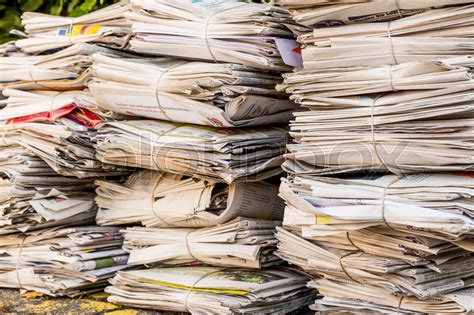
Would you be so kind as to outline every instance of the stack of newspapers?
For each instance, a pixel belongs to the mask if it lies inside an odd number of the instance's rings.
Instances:
[[[64,34],[62,29],[80,27],[69,23],[84,23],[96,30],[95,23],[108,21],[116,27],[126,20],[113,18],[125,5],[119,4],[105,10],[81,17],[75,22],[68,18],[30,13],[25,13],[23,20],[28,37],[2,46],[0,61],[0,90],[2,94],[0,107],[0,287],[17,288],[24,290],[33,290],[55,296],[73,296],[104,289],[108,279],[127,266],[128,255],[122,247],[124,238],[117,227],[98,227],[95,222],[98,207],[95,203],[95,180],[109,178],[118,180],[131,172],[125,167],[105,163],[96,157],[97,132],[99,124],[125,118],[123,114],[117,114],[99,106],[86,86],[86,81],[90,79],[90,68],[93,62],[92,55],[98,53],[108,56],[123,57],[129,56],[126,52],[114,50],[110,47],[91,45],[97,40],[82,39],[74,40]]]
[[[287,10],[268,5],[229,1],[131,1],[131,8],[124,16],[131,21],[132,35],[129,49],[145,55],[126,58],[121,58],[100,52],[93,54],[88,88],[102,111],[134,117],[115,121],[111,120],[100,123],[95,141],[96,156],[102,163],[137,168],[135,172],[125,179],[96,180],[97,225],[106,226],[123,226],[123,250],[129,255],[128,264],[134,269],[117,273],[106,290],[110,302],[155,310],[213,314],[250,313],[287,314],[309,305],[315,298],[314,290],[306,286],[308,276],[282,265],[283,261],[275,255],[276,247],[275,229],[282,222],[284,203],[278,196],[278,182],[288,133],[286,125],[296,107],[285,92],[276,90],[276,84],[283,84],[280,71],[290,69],[283,61],[277,46],[278,39],[288,44],[292,41],[291,18]]]
[[[106,283],[108,278],[114,275],[117,271],[127,268],[127,254],[121,247],[123,239],[117,227],[101,227],[86,225],[77,227],[70,223],[68,227],[48,228],[25,234],[4,235],[0,237],[0,287],[19,288],[26,290],[32,290],[54,296],[75,296],[102,290]]]
[[[276,2],[291,12],[298,23],[312,29],[297,38],[302,46],[303,67],[283,75],[285,79],[276,89],[291,93],[291,98],[305,110],[296,112],[294,120],[290,124],[290,134],[294,142],[289,144],[283,168],[291,174],[281,182],[280,193],[286,204],[282,228],[277,226],[278,256],[315,277],[308,285],[317,289],[321,297],[310,308],[321,313],[378,313],[393,314],[472,313],[474,302],[472,287],[474,276],[474,202],[474,134],[473,25],[474,1],[319,1],[281,0]]]

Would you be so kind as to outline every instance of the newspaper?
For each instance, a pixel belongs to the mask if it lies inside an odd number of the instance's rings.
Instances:
[[[314,299],[315,293],[304,285],[308,278],[288,269],[275,269],[253,270],[212,267],[178,267],[174,268],[162,268],[138,270],[120,272],[111,280],[112,286],[107,287],[105,291],[110,294],[107,301],[128,306],[177,312],[189,312],[195,314],[286,314],[300,309]]]
[[[23,232],[42,228],[82,222],[86,224],[92,222],[96,214],[96,207],[94,203],[93,180],[59,176],[42,160],[23,147],[14,145],[2,148],[0,155],[0,234],[7,234]]]
[[[274,86],[282,80],[279,75],[236,64],[222,64],[201,62],[165,61],[148,61],[144,59],[121,59],[93,54],[94,64],[91,71],[93,80],[87,84],[100,107],[114,112],[150,118],[221,127],[243,126],[288,123],[296,106],[282,94],[276,92]]]
[[[396,313],[401,314],[422,314],[445,313],[468,314],[472,312],[474,303],[472,288],[463,289],[447,294],[443,294],[436,298],[432,298],[421,300],[410,296],[402,298],[385,293],[379,289],[366,285],[361,285],[328,279],[315,279],[308,284],[312,287],[317,287],[320,292],[324,295],[323,299],[317,300],[310,308],[319,312],[332,312],[342,310],[347,312],[351,311],[357,313],[361,312],[366,313],[372,312],[390,314]]]
[[[92,61],[91,54],[99,52],[106,55],[117,56],[127,56],[127,54],[104,47],[92,45],[85,43],[80,43],[51,54],[45,55],[36,55],[6,56],[0,57],[0,70],[3,74],[0,78],[0,90],[7,88],[11,88],[25,90],[44,89],[58,90],[62,91],[83,89],[89,76],[88,68],[92,65]]]
[[[287,160],[284,164],[284,169],[292,173],[313,174],[328,174],[363,171],[387,171],[400,174],[420,172],[472,170],[473,162],[472,148],[467,143],[472,140],[473,133],[471,100],[474,96],[472,70],[466,67],[450,65],[449,59],[442,62],[416,62],[352,71],[347,67],[340,71],[313,73],[312,70],[292,73],[286,77],[287,91],[293,92],[292,98],[310,111],[295,113],[295,120],[291,125],[291,134],[297,143],[288,145]],[[458,64],[469,58],[456,58],[452,62]],[[376,94],[396,90],[392,93]]]
[[[104,176],[118,176],[130,172],[125,168],[103,163],[96,159],[92,145],[95,133],[83,125],[73,120],[67,118],[63,118],[53,124],[31,122],[0,125],[1,140],[0,145],[0,149],[15,145],[19,145],[43,160],[51,168],[58,174],[65,176],[71,176],[79,178],[90,178]]]
[[[444,254],[451,255],[450,259],[436,264],[437,270],[433,270],[428,257],[415,262],[397,258],[386,257],[383,249],[379,249],[379,255],[370,254],[360,250],[343,250],[318,244],[310,240],[305,239],[281,228],[277,228],[278,250],[276,254],[285,260],[302,268],[312,275],[344,282],[372,286],[388,294],[403,296],[415,296],[422,300],[471,286],[474,272],[469,266],[474,262],[474,256],[465,250],[457,255]]]
[[[117,48],[127,45],[130,32],[130,23],[125,19],[124,14],[129,8],[128,1],[121,1],[121,2],[87,14],[77,17],[65,17],[32,12],[24,12],[21,18],[25,33],[16,31],[15,34],[23,35],[28,38],[16,40],[15,45],[24,52],[31,54],[63,48],[79,43],[98,43]]]
[[[180,124],[155,120],[129,120],[131,121],[109,122],[101,124],[98,132],[96,150],[98,159],[105,163],[159,170],[200,178],[223,181],[229,183],[236,180],[260,180],[277,175],[281,172],[282,153],[284,152],[287,134],[285,129],[277,127],[247,128],[235,129],[215,128],[186,124]]]
[[[473,48],[471,21],[467,17],[473,14],[473,6],[457,6],[440,9],[435,9],[419,14],[386,23],[365,23],[338,27],[318,28],[309,33],[300,36],[299,41],[305,44],[302,53],[305,69],[325,69],[347,67],[370,67],[386,65],[394,65],[414,61],[420,61],[441,60],[458,56],[464,56],[472,54]],[[349,6],[380,6],[381,2],[392,3],[397,1],[375,1],[364,4],[354,4]],[[417,1],[422,5],[427,2],[442,4],[456,5],[456,1]],[[418,2],[416,1],[407,2],[406,6]],[[461,3],[473,1],[458,1]]]
[[[132,10],[124,15],[132,22],[132,29],[133,37],[130,41],[131,50],[144,53],[210,61],[235,63],[262,69],[285,70],[290,69],[283,61],[276,44],[279,38],[292,39],[293,35],[289,29],[293,22],[288,12],[284,9],[266,4],[248,3],[232,1],[213,1],[161,0],[150,1],[144,0],[131,0]]]
[[[63,117],[69,118],[84,124],[86,127],[93,128],[101,122],[111,119],[114,114],[99,107],[92,96],[87,90],[69,91],[60,92],[60,91],[41,90],[25,91],[7,88],[2,92],[6,99],[0,101],[0,106],[5,105],[0,111],[0,120],[12,124],[18,123],[39,122],[52,122]]]
[[[448,212],[437,208],[434,203],[429,207],[391,198],[392,194],[391,186],[396,184],[403,185],[402,181],[394,182],[394,178],[384,178],[370,181],[379,183],[383,188],[375,190],[372,198],[367,190],[364,197],[356,196],[357,191],[346,192],[343,185],[331,183],[325,183],[316,179],[299,179],[298,177],[293,180],[283,180],[280,189],[280,195],[287,203],[283,224],[305,226],[303,236],[327,236],[339,234],[375,226],[388,225],[393,229],[406,233],[456,241],[469,236],[474,228],[474,219],[470,216],[463,213]],[[458,176],[459,180],[468,183],[472,182],[471,177]],[[439,201],[445,201],[445,197],[441,194],[437,197],[434,193],[431,197]],[[467,187],[463,192],[468,200],[472,193]],[[333,193],[332,197],[324,195],[325,190]],[[420,190],[435,189],[427,185]],[[416,181],[416,177],[407,179],[407,181]],[[445,189],[450,189],[449,183],[445,183]],[[334,193],[338,193],[338,197],[334,197]],[[379,197],[374,196],[378,191]],[[469,200],[465,203],[469,207]],[[425,193],[424,200],[428,199]],[[339,194],[344,191],[344,195]]]
[[[254,268],[270,267],[281,263],[280,259],[273,254],[276,243],[274,235],[274,229],[280,223],[277,221],[261,220],[242,218],[237,218],[226,223],[212,227],[198,229],[180,228],[156,228],[134,227],[128,228],[122,231],[124,238],[124,250],[130,253],[129,265],[157,264],[162,265],[188,265],[205,264],[215,266]]]
[[[75,296],[100,290],[107,284],[106,280],[120,270],[127,268],[126,262],[128,257],[125,251],[121,249],[122,238],[118,229],[114,227],[83,226],[73,227],[73,223],[69,227],[45,229],[21,235],[5,236],[0,237],[1,252],[0,259],[0,286],[5,287],[32,290],[53,296]]]
[[[302,49],[303,68],[284,74],[284,82],[276,88],[291,94],[290,98],[307,110],[295,112],[295,119],[290,124],[290,135],[295,142],[289,144],[283,168],[291,174],[281,182],[280,193],[286,204],[282,226],[277,228],[277,256],[313,276],[309,284],[322,295],[310,308],[320,314],[395,314],[472,313],[472,298],[470,294],[474,277],[472,266],[474,261],[472,183],[474,161],[472,157],[473,127],[472,100],[474,96],[472,50],[473,1],[329,1],[281,0],[276,2],[289,9],[297,22],[314,28],[305,34],[296,34]]]
[[[159,227],[163,228],[176,227],[206,227],[225,223],[239,216],[264,220],[281,220],[283,212],[283,202],[277,197],[278,187],[265,182],[235,182],[229,185],[212,181],[196,179],[181,175],[144,170],[131,174],[124,183],[109,181],[97,180],[96,202],[99,207],[96,222],[101,225],[119,225],[135,223],[139,222],[148,227]]]
[[[473,2],[469,0],[382,0],[339,0],[335,1],[323,0],[275,0],[276,4],[289,9],[295,21],[300,24],[316,28],[331,26],[338,26],[359,23],[367,23],[386,22],[421,13],[428,10],[441,7],[465,4],[472,4]]]
[[[313,44],[319,46],[324,46],[329,44],[331,40],[339,38],[362,37],[379,37],[396,38],[400,36],[407,37],[436,38],[467,38],[472,36],[472,26],[474,22],[470,18],[473,12],[474,8],[471,1],[471,5],[449,7],[431,10],[393,21],[381,23],[365,23],[354,25],[347,25],[335,27],[319,28],[313,29],[311,33],[307,33],[299,36],[298,41],[305,44]]]

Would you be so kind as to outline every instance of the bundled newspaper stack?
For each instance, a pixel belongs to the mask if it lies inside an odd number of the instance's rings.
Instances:
[[[131,172],[124,167],[103,163],[96,158],[94,145],[96,141],[97,127],[100,123],[125,117],[100,108],[84,85],[89,77],[92,55],[99,52],[108,56],[129,56],[122,52],[89,44],[85,38],[74,41],[56,29],[67,27],[71,19],[26,13],[24,17],[28,20],[26,28],[31,37],[14,43],[26,53],[19,53],[9,45],[2,47],[0,89],[2,96],[0,103],[0,221],[0,287],[17,288],[42,292],[52,296],[64,295],[71,296],[102,290],[108,278],[126,267],[128,255],[122,248],[123,238],[118,228],[95,226],[97,210],[95,202],[94,181],[105,177],[118,178]],[[77,19],[84,23],[94,23],[105,18],[86,16]],[[59,32],[56,38],[50,31]],[[123,4],[109,8],[115,10]],[[50,51],[43,54],[36,54],[41,51]]]
[[[171,268],[125,271],[120,273],[112,280],[113,286],[106,288],[106,292],[111,294],[109,301],[134,307],[168,311],[188,312],[195,314],[282,314],[294,312],[314,299],[314,293],[304,286],[308,278],[291,270],[274,268],[261,270],[209,267],[176,267]]]
[[[288,122],[296,105],[283,94],[275,91],[275,85],[281,82],[281,75],[269,71],[257,70],[248,66],[231,63],[212,63],[177,60],[167,58],[157,59],[120,59],[94,53],[93,58],[94,63],[91,71],[93,80],[88,85],[94,97],[103,108],[123,114],[140,116],[157,119],[220,127],[238,127],[271,124],[282,124]]]
[[[289,144],[284,167],[291,175],[281,183],[280,194],[286,204],[282,229],[277,226],[278,256],[314,276],[309,286],[317,289],[322,296],[310,307],[316,311],[332,313],[370,312],[391,314],[472,313],[474,309],[472,286],[474,275],[474,221],[473,217],[474,171],[473,145],[474,141],[474,90],[472,54],[473,1],[282,1],[277,2],[289,8],[297,21],[314,29],[298,38],[302,46],[303,68],[284,75],[286,81],[277,88],[292,94],[291,98],[307,110],[295,113],[295,119],[290,124],[294,144]]]
[[[131,10],[124,15],[131,23],[133,37],[130,41],[130,49],[138,52],[192,59],[206,60],[212,62],[230,62],[261,69],[288,70],[289,66],[283,62],[278,45],[293,37],[290,29],[294,24],[288,11],[278,7],[265,4],[238,2],[234,0],[225,1],[147,0],[131,0]]]
[[[88,87],[102,110],[137,117],[131,119],[101,123],[96,139],[96,157],[104,163],[141,168],[125,180],[96,180],[97,223],[104,226],[123,225],[124,250],[130,254],[128,264],[140,268],[118,274],[107,289],[109,302],[164,311],[189,311],[193,313],[266,313],[285,314],[308,305],[315,297],[314,290],[306,287],[307,277],[291,270],[279,269],[283,261],[274,254],[276,248],[275,227],[281,224],[284,204],[278,197],[278,187],[275,176],[280,175],[287,136],[287,124],[295,107],[284,92],[278,92],[274,86],[282,82],[280,72],[288,69],[277,46],[282,43],[291,44],[292,33],[289,28],[293,24],[287,11],[273,6],[232,1],[154,1],[131,1],[131,10],[124,14],[132,23],[131,51],[147,54],[145,58],[120,58],[100,53],[94,54]]]
[[[105,164],[96,159],[93,144],[95,133],[94,127],[100,122],[110,119],[110,115],[98,109],[90,95],[85,91],[68,91],[34,90],[28,91],[5,89],[2,94],[8,98],[1,102],[6,105],[0,112],[3,123],[0,127],[1,138],[0,149],[0,241],[0,287],[16,288],[39,291],[52,296],[64,295],[71,296],[102,290],[108,278],[126,267],[128,255],[122,248],[123,239],[117,227],[100,228],[94,225],[97,208],[94,201],[94,181],[97,177],[126,175],[129,171],[124,168]]]
[[[0,90],[11,88],[23,90],[56,90],[60,91],[75,90],[81,90],[85,88],[85,83],[90,75],[89,69],[92,63],[92,54],[101,52],[100,53],[111,56],[129,56],[124,52],[120,52],[105,47],[93,45],[85,43],[79,43],[50,54],[42,55],[9,55],[0,57],[0,70],[2,74],[0,78]]]
[[[29,54],[35,54],[63,48],[79,43],[90,43],[99,44],[115,48],[125,48],[128,44],[130,33],[130,22],[124,16],[125,12],[129,10],[129,5],[128,0],[123,0],[118,3],[79,17],[65,17],[32,12],[25,12],[21,17],[21,21],[24,28],[24,32],[15,31],[14,34],[20,35],[27,38],[16,40],[15,45],[22,51]]]
[[[106,284],[108,278],[114,275],[117,271],[125,269],[128,256],[122,248],[122,236],[116,227],[76,226],[71,222],[69,227],[50,228],[24,234],[17,234],[0,237],[0,286],[5,287],[32,290],[54,296],[75,296],[102,290]]]
[[[60,176],[41,159],[29,150],[18,145],[11,145],[0,150],[0,210],[0,234],[7,234],[23,232],[54,226],[61,226],[80,223],[89,224],[94,221],[96,213],[96,207],[94,203],[93,179]]]

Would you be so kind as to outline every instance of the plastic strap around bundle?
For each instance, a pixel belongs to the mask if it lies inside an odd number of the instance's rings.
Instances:
[[[353,247],[355,247],[357,250],[362,251],[363,251],[360,247],[356,245],[350,236],[350,232],[348,232],[350,231],[346,232],[346,237],[347,239]]]
[[[377,158],[384,168],[392,173],[400,176],[403,172],[400,168],[396,167],[392,167],[395,165],[389,165],[382,156],[383,155],[379,152],[378,145],[378,140],[376,139],[375,122],[375,111],[376,103],[379,98],[380,97],[378,97],[373,100],[371,108],[371,126],[370,124],[371,132],[371,142],[373,149],[374,152]],[[391,75],[390,76],[390,83],[392,80]],[[391,73],[391,69],[390,72]]]
[[[216,270],[205,274],[196,280],[192,285],[188,291],[185,298],[185,302],[184,307],[186,311],[191,313],[189,309],[189,298],[195,287],[199,282],[213,274],[215,274],[223,271],[228,269],[230,268],[221,268],[223,269]]]
[[[152,212],[158,220],[166,226],[172,228],[177,227],[175,226],[164,219],[159,215],[157,210],[155,207],[155,194],[156,190],[159,186],[160,181],[161,183],[162,176],[160,176],[157,180],[152,191],[152,193],[150,197],[151,203]],[[152,160],[154,161],[153,157],[152,155]]]
[[[400,313],[400,310],[404,297],[403,295],[402,297],[400,297],[397,308],[397,315]]]
[[[192,253],[190,244],[189,243],[189,237],[192,233],[194,231],[189,231],[191,232],[187,232],[185,236],[185,242],[188,253],[195,261],[200,261],[200,259],[199,259]]]
[[[394,180],[387,184],[384,188],[382,197],[381,202],[381,217],[385,225],[392,230],[397,230],[390,225],[386,219],[385,212],[385,203],[388,190],[390,187],[401,179],[400,177],[396,177]]]
[[[22,239],[19,247],[19,251],[16,264],[15,271],[18,284],[20,289],[23,288],[23,283],[22,285],[21,278],[19,273],[19,269],[21,264],[22,250],[23,252],[24,243],[26,239],[26,236],[22,236]]]
[[[395,0],[394,3],[395,1],[396,8],[400,18],[403,18],[404,17],[402,13],[401,14],[401,10],[399,4],[399,0]]]
[[[48,89],[50,88],[46,86],[41,84],[38,80],[35,79],[31,71],[31,69],[34,65],[35,66],[37,65],[33,62],[28,65],[27,72],[30,78],[30,82],[31,80],[32,82],[40,87]]]
[[[205,22],[204,35],[205,44],[209,54],[215,63],[218,63],[218,59],[216,57],[214,53],[211,45],[209,41],[209,37],[208,33],[209,29],[209,25],[212,24],[212,20],[214,19],[216,15],[226,11],[234,9],[241,6],[246,5],[246,3],[241,3],[241,4],[224,9],[219,11],[215,11],[211,13],[208,17]]]
[[[341,269],[345,274],[348,278],[355,282],[359,284],[363,284],[363,283],[357,280],[349,274],[345,267],[343,263],[343,259],[351,255],[356,254],[361,252],[359,251],[355,251],[346,254],[341,257],[340,257],[338,261]]]
[[[186,63],[187,62],[179,62],[163,70],[158,76],[154,84],[154,88],[156,100],[157,103],[160,111],[165,116],[166,120],[173,121],[173,119],[169,117],[166,113],[165,109],[164,109],[160,100],[160,95],[161,91],[160,86],[162,78],[164,77],[167,72],[173,69]]]

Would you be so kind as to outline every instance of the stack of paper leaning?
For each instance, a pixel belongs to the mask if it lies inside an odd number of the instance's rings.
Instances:
[[[100,125],[96,143],[97,158],[104,163],[148,169],[138,171],[125,180],[97,180],[97,223],[104,226],[123,225],[124,249],[129,255],[128,264],[140,269],[119,273],[107,289],[110,302],[155,310],[213,314],[244,313],[285,314],[305,307],[315,299],[314,290],[306,287],[307,276],[282,267],[283,261],[275,255],[276,246],[275,227],[281,224],[284,206],[278,195],[278,182],[287,136],[287,125],[295,106],[284,92],[277,92],[275,85],[283,82],[278,71],[291,68],[283,62],[277,47],[277,40],[292,41],[290,16],[286,10],[268,5],[226,1],[221,3],[153,0],[131,2],[131,10],[124,15],[133,22],[130,46],[133,51],[150,54],[148,58],[119,58],[98,53],[94,55],[88,87],[100,108],[106,111],[145,118],[105,122]]]
[[[91,54],[98,52],[108,56],[124,56],[124,54],[113,50],[84,43],[71,43],[53,48],[68,47],[50,54],[34,55],[6,53],[0,60],[2,101],[0,100],[0,214],[0,287],[39,291],[52,296],[64,295],[71,296],[102,290],[108,279],[117,271],[126,268],[128,254],[122,249],[123,237],[117,227],[99,227],[94,224],[97,211],[93,181],[107,177],[116,178],[128,174],[129,170],[123,167],[104,163],[96,159],[95,148],[97,127],[100,123],[124,117],[100,108],[85,86],[92,60]],[[32,20],[39,24],[51,19],[44,27],[58,27],[66,22],[59,17],[37,16],[33,13]]]
[[[284,75],[286,81],[277,88],[292,94],[291,98],[307,111],[296,112],[290,126],[294,144],[289,144],[284,169],[292,174],[281,182],[280,193],[286,204],[282,229],[277,226],[278,256],[314,276],[309,286],[317,289],[322,296],[310,307],[317,312],[344,313],[363,312],[412,314],[455,313],[469,313],[473,311],[472,280],[474,276],[474,222],[473,218],[474,174],[474,109],[473,105],[474,87],[472,68],[474,9],[472,1],[305,1],[276,1],[289,8],[297,21],[305,26],[314,27],[311,32],[300,36],[304,68]]]

